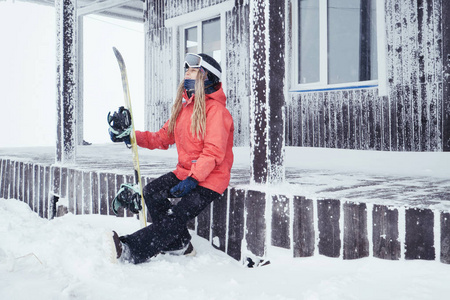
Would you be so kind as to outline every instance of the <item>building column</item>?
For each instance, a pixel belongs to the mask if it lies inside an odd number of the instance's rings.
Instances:
[[[250,28],[251,84],[250,113],[251,147],[251,165],[252,183],[267,184],[283,182],[285,177],[284,158],[285,130],[285,13],[285,1],[266,0],[251,0],[250,5]]]
[[[77,100],[76,98],[77,104],[77,120],[76,124],[77,128],[77,145],[83,145],[84,139],[84,100],[83,93],[84,89],[83,80],[83,74],[84,70],[83,66],[84,48],[83,39],[84,27],[83,16],[79,16],[77,22],[78,20],[77,43],[77,79],[76,77],[77,83]]]
[[[442,37],[443,51],[443,105],[442,103],[443,113],[442,115],[443,119],[442,133],[443,151],[450,152],[450,1],[442,1],[442,31],[443,39]]]
[[[56,16],[56,31],[57,39],[56,64],[57,70],[56,74],[57,94],[56,98],[57,116],[56,157],[56,163],[75,163],[76,156],[77,136],[76,122],[77,118],[78,82],[78,49],[77,45],[78,31],[77,4],[77,0],[56,0],[55,4]]]

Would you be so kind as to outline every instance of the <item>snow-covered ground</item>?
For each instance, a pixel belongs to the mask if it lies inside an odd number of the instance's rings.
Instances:
[[[191,299],[195,300],[208,299],[259,299],[315,299],[338,300],[351,299],[410,299],[430,300],[447,299],[450,292],[450,266],[436,261],[388,261],[372,258],[349,261],[325,257],[291,258],[282,249],[268,248],[272,264],[254,269],[245,268],[238,262],[210,246],[209,242],[194,235],[193,243],[198,252],[195,258],[159,256],[147,263],[139,265],[123,264],[111,264],[108,258],[108,249],[104,234],[112,228],[123,234],[137,230],[140,224],[136,219],[94,215],[76,216],[70,214],[50,221],[39,217],[20,201],[0,199],[0,299],[134,299]]]

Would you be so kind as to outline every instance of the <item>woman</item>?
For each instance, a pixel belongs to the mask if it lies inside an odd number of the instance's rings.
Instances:
[[[185,77],[178,87],[176,99],[173,105],[170,118],[158,132],[144,132],[136,131],[136,138],[138,146],[150,149],[168,149],[169,145],[176,143],[178,158],[178,163],[175,170],[158,178],[146,185],[143,191],[144,200],[152,219],[152,224],[132,234],[119,237],[114,231],[112,236],[117,259],[134,263],[141,263],[162,252],[191,255],[195,252],[190,242],[191,238],[187,228],[187,222],[195,217],[213,201],[219,198],[228,187],[233,159],[232,147],[234,127],[232,117],[226,107],[226,98],[220,81],[221,73],[220,65],[211,57],[205,54],[187,54],[185,60]],[[123,138],[124,129],[109,122],[111,126],[110,134],[113,141],[124,141],[129,143],[129,132]],[[137,198],[130,193],[123,193],[118,199],[125,208]],[[168,198],[182,198],[177,204],[173,206]]]

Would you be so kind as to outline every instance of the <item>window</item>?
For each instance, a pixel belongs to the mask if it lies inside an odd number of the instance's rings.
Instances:
[[[205,53],[215,58],[221,64],[222,74],[226,73],[225,54],[222,50],[225,49],[225,31],[226,33],[225,15],[234,8],[235,0],[227,0],[217,4],[213,5],[168,19],[164,21],[165,26],[172,29],[175,34],[173,39],[173,59],[175,67],[172,69],[174,78],[173,85],[175,91],[180,79],[184,77],[184,57],[186,53]],[[226,82],[222,81],[224,89],[226,91]]]
[[[293,74],[294,86],[301,89],[307,89],[313,86],[321,87],[336,86],[363,85],[376,80],[378,76],[377,59],[377,29],[376,0],[297,0],[297,5],[294,9],[294,15],[293,42],[294,57],[296,67]]]
[[[184,28],[184,51],[183,56],[187,53],[205,53],[216,59],[217,62],[221,63],[221,27],[220,16],[212,19],[196,23],[197,24],[189,25]]]

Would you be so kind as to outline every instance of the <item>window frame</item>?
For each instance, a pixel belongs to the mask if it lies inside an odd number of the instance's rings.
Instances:
[[[328,0],[319,0],[319,41],[320,45],[319,62],[319,82],[307,83],[302,84],[298,83],[299,71],[298,67],[299,59],[299,39],[298,34],[299,18],[298,14],[299,0],[292,0],[292,53],[291,84],[289,92],[304,92],[345,89],[364,88],[378,87],[380,96],[386,94],[386,55],[385,20],[383,0],[376,0],[377,41],[377,57],[378,79],[363,81],[350,82],[333,84],[328,83],[328,13],[327,8]]]

